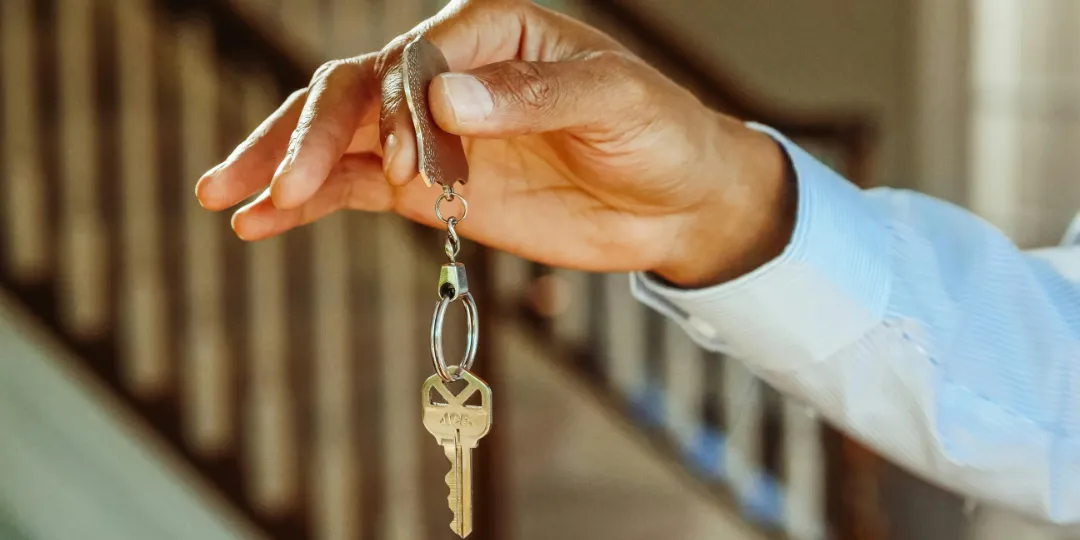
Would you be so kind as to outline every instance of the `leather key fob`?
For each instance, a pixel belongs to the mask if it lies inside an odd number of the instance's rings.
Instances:
[[[418,166],[420,174],[429,187],[436,183],[450,187],[457,183],[465,184],[468,180],[469,168],[460,137],[442,130],[434,121],[429,107],[428,94],[430,84],[436,76],[449,70],[445,56],[433,43],[421,37],[406,46],[403,57],[404,85],[406,98],[416,134],[418,154]]]

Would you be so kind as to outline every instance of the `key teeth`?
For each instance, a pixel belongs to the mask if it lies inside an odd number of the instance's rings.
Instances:
[[[460,522],[461,516],[458,515],[457,504],[457,499],[459,495],[457,492],[461,486],[457,486],[456,477],[457,467],[455,460],[451,459],[451,467],[450,472],[446,475],[445,480],[449,490],[449,494],[447,498],[449,507],[453,516],[450,526],[453,532],[462,538],[467,537],[471,531],[464,531],[461,526]]]
[[[467,537],[471,534],[471,530],[461,530],[456,518],[451,522],[450,526],[453,532],[463,539]]]

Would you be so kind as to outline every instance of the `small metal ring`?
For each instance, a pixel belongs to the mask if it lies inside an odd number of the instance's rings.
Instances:
[[[442,334],[445,314],[448,306],[454,301],[446,297],[441,298],[436,305],[432,321],[430,350],[435,371],[444,382],[451,382],[461,379],[461,371],[469,371],[475,360],[477,349],[479,328],[476,304],[470,292],[460,296],[467,316],[467,337],[465,350],[461,362],[458,366],[448,366],[444,356]]]
[[[440,206],[443,201],[451,201],[455,199],[460,199],[463,207],[463,212],[460,218],[455,219],[459,223],[465,220],[468,214],[468,204],[465,198],[459,194],[455,194],[452,192],[443,192],[437,199],[435,205],[435,211],[438,218],[441,221],[445,224],[448,223],[448,218],[443,217]]]

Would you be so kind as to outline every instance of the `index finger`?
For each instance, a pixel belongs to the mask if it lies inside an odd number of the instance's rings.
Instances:
[[[331,171],[348,149],[365,116],[374,111],[378,94],[374,68],[375,58],[372,54],[357,58],[331,62],[321,67],[312,80],[307,99],[289,143],[288,149],[271,183],[271,198],[277,207],[285,209],[294,208],[304,203],[322,186]]]

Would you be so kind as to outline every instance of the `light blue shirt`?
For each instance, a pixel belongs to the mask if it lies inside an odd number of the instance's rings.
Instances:
[[[750,124],[779,140],[791,158],[798,185],[797,220],[792,240],[781,256],[755,271],[729,283],[698,290],[676,290],[638,273],[630,279],[637,298],[678,322],[703,347],[739,356],[765,381],[813,406],[835,425],[922,477],[965,495],[1017,509],[1055,523],[1080,524],[1080,247],[1063,247],[1031,252],[1021,251],[997,229],[957,206],[916,193],[883,188],[862,191],[774,130]]]

